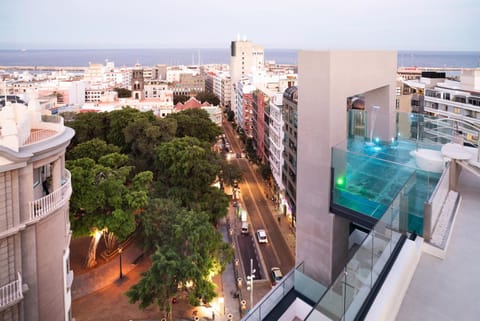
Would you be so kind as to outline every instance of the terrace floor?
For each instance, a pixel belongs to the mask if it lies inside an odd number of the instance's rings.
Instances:
[[[480,179],[465,170],[460,175],[458,190],[462,197],[462,201],[455,223],[446,258],[443,260],[425,253],[422,254],[421,258],[398,313],[396,321],[404,321],[417,320],[430,321],[479,320],[480,312],[480,234],[478,230],[480,223]]]

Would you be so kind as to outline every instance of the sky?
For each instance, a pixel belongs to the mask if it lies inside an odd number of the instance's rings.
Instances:
[[[336,50],[427,50],[480,51],[480,0],[338,0],[327,1],[319,0],[152,0],[0,0],[0,49],[96,49],[137,48],[228,48],[231,41],[240,36],[266,48]]]

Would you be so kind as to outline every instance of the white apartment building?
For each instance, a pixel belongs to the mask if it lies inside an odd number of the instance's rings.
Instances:
[[[96,64],[90,63],[84,74],[84,80],[92,84],[103,84],[112,88],[116,87],[123,88],[131,88],[131,82],[132,70],[129,68],[115,68],[114,62],[106,60],[106,64]]]
[[[27,106],[20,104],[7,104],[0,112],[0,277],[0,319],[12,321],[64,321],[71,320],[71,288],[73,277],[69,262],[69,247],[71,236],[69,217],[69,201],[72,191],[70,173],[65,168],[65,152],[75,132],[63,124],[63,118],[46,114],[41,109],[36,99],[32,99]]]
[[[165,81],[155,80],[146,80],[144,84],[144,95],[145,99],[158,98],[164,99],[167,102],[171,102],[171,106],[173,106],[173,92]]]
[[[231,81],[229,72],[225,71],[214,72],[213,79],[213,93],[219,98],[221,106],[225,106],[230,104],[231,96]]]
[[[479,134],[480,128],[480,68],[474,69],[463,69],[460,77],[460,81],[445,79],[445,72],[423,72],[422,77],[418,80],[407,80],[403,82],[406,88],[415,93],[411,94],[410,105],[415,111],[440,118],[438,124],[435,128],[430,128],[429,131],[434,134],[441,132],[446,139],[451,139],[452,135],[461,134],[466,142],[473,144],[478,144],[480,138]],[[456,127],[451,127],[453,119]]]
[[[101,87],[92,87],[85,89],[85,103],[93,103],[102,101],[106,102],[107,101],[111,101],[115,100],[117,96],[118,96],[116,92],[107,88]]]
[[[269,120],[270,120],[268,128],[269,154],[269,162],[273,177],[281,192],[284,188],[282,178],[282,169],[284,161],[283,158],[283,140],[284,136],[283,129],[284,124],[282,115],[283,93],[276,93],[269,102]]]
[[[193,76],[199,75],[200,73],[199,69],[194,68],[190,68],[186,66],[182,65],[178,65],[180,66],[168,66],[166,72],[166,78],[167,82],[171,83],[176,82],[180,82],[181,80],[181,75],[187,74]]]
[[[264,67],[264,48],[253,44],[249,41],[245,39],[241,40],[237,36],[237,40],[231,42],[230,72],[231,80],[231,110],[235,113],[235,117],[240,125],[240,123],[237,118],[240,110],[241,113],[241,103],[238,105],[238,82],[247,75],[263,71]]]

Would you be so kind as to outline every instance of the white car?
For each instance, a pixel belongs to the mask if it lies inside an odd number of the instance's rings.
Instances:
[[[256,233],[257,237],[259,243],[268,243],[268,241],[266,233],[264,229],[258,229]]]

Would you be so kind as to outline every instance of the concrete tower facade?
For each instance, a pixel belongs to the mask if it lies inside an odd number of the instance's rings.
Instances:
[[[375,133],[381,140],[388,140],[395,136],[395,116],[393,112],[395,108],[395,77],[397,62],[397,55],[395,51],[387,52],[299,51],[298,135],[297,158],[297,190],[296,194],[297,216],[297,225],[296,262],[305,262],[305,273],[324,284],[330,284],[347,261],[349,221],[330,212],[331,183],[331,148],[347,140],[347,98],[359,94],[364,95],[366,109],[376,106],[381,106],[377,114]]]

